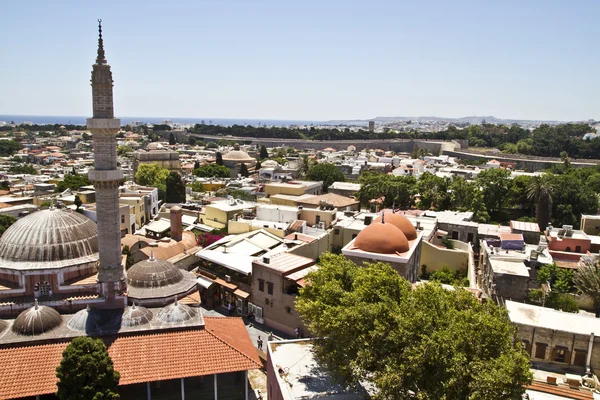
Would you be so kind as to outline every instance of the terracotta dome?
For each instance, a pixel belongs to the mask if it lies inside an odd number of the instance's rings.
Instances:
[[[395,226],[401,230],[409,241],[417,239],[417,234],[416,230],[413,225],[404,215],[392,213],[386,213],[384,217],[385,223],[389,223]],[[380,216],[374,220],[380,222],[382,217]]]
[[[78,265],[97,261],[99,257],[98,252],[97,226],[92,220],[76,212],[59,209],[49,209],[35,212],[17,221],[5,231],[0,240],[0,266],[20,270],[47,269]]]
[[[359,233],[354,242],[354,246],[359,249],[367,252],[385,254],[403,253],[409,250],[410,246],[406,237],[401,230],[392,224],[387,222],[387,217],[385,223],[373,222]]]
[[[62,318],[56,310],[50,307],[37,305],[37,299],[34,306],[20,313],[14,321],[12,328],[13,331],[19,334],[26,335],[38,335],[43,333],[58,326],[62,323]]]

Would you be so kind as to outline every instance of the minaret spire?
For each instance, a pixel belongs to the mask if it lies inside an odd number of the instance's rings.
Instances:
[[[102,31],[102,19],[98,19],[98,32],[99,30],[98,46],[96,64],[105,64],[107,63],[103,46]]]

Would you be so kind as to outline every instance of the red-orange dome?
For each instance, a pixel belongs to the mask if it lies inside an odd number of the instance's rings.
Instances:
[[[354,246],[359,249],[367,252],[385,254],[405,253],[410,247],[407,239],[403,232],[391,223],[387,223],[387,216],[385,223],[377,222],[373,222],[359,233],[354,242]]]
[[[411,222],[404,216],[400,214],[386,213],[384,217],[385,223],[389,223],[393,225],[402,231],[408,240],[414,240],[417,238],[417,234],[416,230]],[[380,216],[374,220],[380,222],[382,217]]]

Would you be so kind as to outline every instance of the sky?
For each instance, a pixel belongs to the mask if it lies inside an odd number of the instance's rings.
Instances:
[[[437,116],[442,117],[483,116],[522,119],[568,120],[600,119],[600,53],[598,49],[600,0],[553,1],[547,0],[460,1],[346,0],[288,0],[68,1],[4,1],[0,26],[0,114],[85,116],[91,113],[90,75],[97,48],[97,19],[102,17],[104,45],[114,78],[115,114],[119,116],[281,119],[302,120],[367,119],[379,116]]]

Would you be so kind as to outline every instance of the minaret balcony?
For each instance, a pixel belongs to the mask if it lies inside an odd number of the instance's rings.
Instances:
[[[115,118],[109,119],[87,118],[87,129],[95,133],[97,133],[93,131],[97,131],[99,133],[118,133],[120,129],[121,125],[120,119]]]

